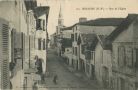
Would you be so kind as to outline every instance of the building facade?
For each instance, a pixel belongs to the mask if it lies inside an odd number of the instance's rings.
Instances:
[[[74,39],[73,44],[73,50],[74,48],[73,52],[74,50],[73,57],[73,61],[74,61],[73,65],[78,71],[80,68],[79,60],[80,56],[84,56],[85,55],[81,55],[80,52],[81,48],[80,50],[81,47],[77,44],[78,40],[78,38],[80,35],[81,34],[87,34],[89,33],[99,35],[108,35],[120,24],[123,19],[124,18],[102,18],[98,19],[87,21],[80,22],[74,25],[73,28]],[[105,22],[107,23],[104,23]]]
[[[112,72],[113,76],[112,77],[113,89],[116,90],[137,90],[138,88],[137,82],[138,79],[137,74],[138,76],[137,65],[138,65],[137,61],[137,35],[138,21],[138,15],[136,14],[129,14],[125,20],[121,23],[119,27],[115,29],[115,31],[110,34],[107,39],[109,43],[110,42],[111,42],[112,48]]]
[[[60,39],[62,39],[61,43],[62,47],[62,52],[61,56],[64,58],[66,63],[71,66],[72,60],[72,43],[73,37],[72,39],[73,34],[72,27],[66,27],[61,29],[62,31],[62,38]]]
[[[37,20],[36,21],[36,25],[35,40],[35,54],[37,58],[41,61],[42,65],[42,73],[45,74],[46,70],[46,61],[47,55],[46,51],[47,47],[46,49],[47,43],[46,45],[47,41],[48,37],[47,39],[48,35],[47,37],[48,33],[47,35],[47,23],[48,19],[49,7],[45,6],[40,6],[35,9]]]
[[[43,37],[42,41],[41,42],[43,46],[44,47],[46,47],[47,40],[48,34],[46,30],[47,30],[47,22],[49,7],[46,7],[42,9],[43,13],[44,16],[39,16],[38,13],[35,12],[37,5],[37,4],[36,0],[17,0],[9,1],[1,0],[0,3],[0,18],[1,27],[3,26],[1,25],[5,25],[4,28],[5,29],[3,33],[1,33],[1,37],[3,37],[4,35],[5,38],[1,38],[0,42],[1,42],[0,44],[5,43],[4,45],[9,45],[7,46],[2,46],[0,45],[4,52],[3,53],[7,53],[7,55],[2,54],[2,53],[0,54],[3,59],[0,60],[0,61],[2,65],[3,62],[3,66],[1,65],[1,67],[0,73],[2,74],[0,77],[1,80],[0,85],[1,86],[0,89],[9,89],[20,90],[24,90],[27,85],[27,80],[28,80],[24,73],[25,73],[26,70],[31,68],[35,68],[35,58],[37,54],[36,52],[38,52],[36,46],[39,44],[35,42],[37,37],[42,35]],[[38,32],[37,33],[38,29],[36,31],[36,23],[38,19],[41,19],[42,17],[45,22],[43,24],[43,29],[41,30],[45,32]],[[45,50],[41,51],[44,53],[40,57],[44,58],[44,62],[42,68],[43,66],[43,70],[45,73],[46,67],[46,50],[47,49],[43,48]],[[4,30],[1,28],[0,27],[0,31]],[[40,34],[38,33],[44,33],[44,35]],[[2,39],[5,39],[4,42],[3,41],[2,43]],[[4,66],[4,69],[1,68],[3,68]],[[5,61],[4,59],[5,57]]]

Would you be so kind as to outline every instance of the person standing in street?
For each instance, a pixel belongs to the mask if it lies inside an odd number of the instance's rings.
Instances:
[[[53,79],[53,83],[56,84],[57,84],[57,82],[58,76],[56,74]]]
[[[34,82],[33,87],[32,85],[32,90],[38,90],[37,82]]]

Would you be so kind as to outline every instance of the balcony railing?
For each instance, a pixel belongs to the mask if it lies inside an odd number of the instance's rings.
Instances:
[[[125,67],[121,67],[113,65],[112,67],[112,71],[116,73],[122,74],[130,77],[135,77],[136,75],[136,69],[135,68],[131,68],[124,66]]]

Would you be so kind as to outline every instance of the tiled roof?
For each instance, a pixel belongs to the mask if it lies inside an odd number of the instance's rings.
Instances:
[[[71,27],[67,27],[61,28],[62,31],[67,30],[72,30],[73,26],[69,26]]]
[[[110,49],[111,48],[110,44],[107,43],[106,40],[107,35],[97,35],[97,37],[100,43],[104,50],[105,49]]]
[[[127,30],[127,29],[132,22],[138,17],[138,14],[129,14],[126,19],[122,21],[122,22],[110,35],[106,37],[104,41],[106,41],[104,43],[106,47],[106,49],[111,49],[112,47],[112,43],[117,36],[122,32],[126,30]]]
[[[117,26],[125,19],[123,18],[98,18],[100,19],[91,20],[84,22],[78,23],[76,24],[81,25],[94,26]]]
[[[132,22],[138,17],[138,14],[129,14],[125,20],[123,20],[123,22],[110,34],[107,38],[107,40],[109,40],[113,41],[119,34],[125,30],[127,30],[127,29]]]
[[[98,41],[97,36],[94,34],[81,34],[81,41],[82,41],[84,45],[88,46],[88,48],[86,49],[93,50],[94,49]]]
[[[37,5],[37,1],[35,0],[24,0],[26,7],[27,10],[32,9],[30,10],[34,10]]]
[[[38,17],[44,14],[48,14],[49,12],[49,6],[40,6],[35,8],[35,13],[37,17],[38,15]]]
[[[72,39],[67,38],[63,38],[61,42],[62,44],[62,46],[67,47],[72,47]]]
[[[81,34],[81,38],[82,42],[86,43],[91,42],[93,42],[95,40],[96,36],[95,34]]]

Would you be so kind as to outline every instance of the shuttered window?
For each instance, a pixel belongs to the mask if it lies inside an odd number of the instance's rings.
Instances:
[[[37,19],[36,22],[36,29],[38,30],[42,30],[43,25],[43,21],[41,19]]]
[[[43,31],[45,31],[45,20],[43,20]]]
[[[9,83],[8,82],[9,75],[8,77],[9,68],[8,66],[9,66],[8,62],[9,56],[8,58],[9,54],[9,50],[8,52],[9,48],[8,50],[9,43],[8,45],[9,39],[8,41],[9,36],[8,25],[4,24],[3,25],[3,29],[2,27],[3,31],[2,29],[3,44],[3,51],[2,49],[3,53],[3,76],[4,74],[3,79],[3,87],[4,89],[8,87]]]
[[[43,29],[43,20],[41,19],[40,22],[41,24],[40,27],[41,25],[40,29]]]
[[[95,60],[95,51],[91,51],[91,60]]]
[[[75,33],[75,41],[77,41],[77,33]]]
[[[133,49],[129,47],[127,48],[126,49],[126,62],[127,66],[132,67],[133,65]]]
[[[119,46],[118,49],[118,63],[120,67],[121,65],[121,67],[125,65],[126,64],[126,60],[124,59],[126,58],[125,55],[126,57],[125,52],[125,47],[123,46]]]
[[[77,57],[77,47],[75,47],[75,54]]]
[[[138,49],[136,49],[136,58],[135,67],[138,68]]]
[[[45,38],[43,41],[43,50],[45,50],[46,49]]]
[[[38,50],[41,50],[41,38],[39,38],[38,41]]]
[[[91,52],[92,51],[89,50],[85,51],[85,56],[86,60],[90,60],[91,58]]]
[[[100,51],[100,55],[102,64],[104,63],[103,58],[103,51]]]
[[[81,45],[81,53],[84,54],[85,54],[85,45]]]
[[[3,90],[8,89],[9,83],[9,34],[8,25],[6,21],[0,19],[0,88]]]
[[[71,36],[72,41],[74,41],[74,35],[72,33]]]

